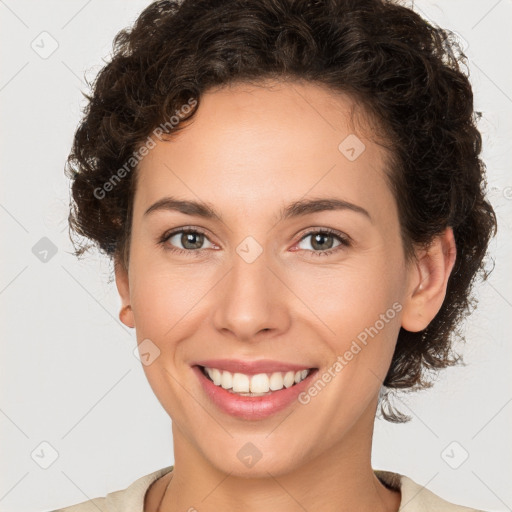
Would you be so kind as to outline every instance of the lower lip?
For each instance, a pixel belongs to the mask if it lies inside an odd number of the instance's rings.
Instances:
[[[225,413],[247,420],[256,420],[266,418],[286,408],[295,401],[300,393],[307,389],[318,369],[312,370],[308,376],[302,381],[288,388],[273,392],[268,395],[251,397],[249,396],[242,396],[229,392],[223,388],[215,385],[212,381],[205,376],[200,366],[191,367],[198,377],[204,390],[211,400],[216,405]]]

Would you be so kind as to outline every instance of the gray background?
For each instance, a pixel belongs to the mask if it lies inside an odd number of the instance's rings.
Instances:
[[[87,92],[84,75],[92,79],[110,53],[114,34],[132,23],[148,1],[28,1],[0,0],[0,47],[2,68],[0,80],[1,160],[0,221],[2,235],[0,269],[1,354],[0,437],[0,511],[44,511],[80,502],[124,488],[138,478],[174,462],[169,419],[150,389],[137,356],[135,334],[118,321],[120,303],[113,280],[109,282],[110,262],[92,253],[81,262],[73,258],[67,232],[68,183],[62,171],[84,101],[79,91]],[[373,466],[405,474],[451,502],[496,511],[512,510],[511,461],[512,390],[510,333],[512,304],[510,257],[512,194],[510,166],[512,99],[510,64],[512,4],[511,0],[416,2],[414,9],[464,38],[477,107],[485,114],[480,125],[484,140],[484,157],[488,167],[489,195],[499,217],[500,231],[490,249],[497,262],[490,281],[478,287],[479,309],[464,323],[467,342],[463,349],[467,365],[442,372],[434,388],[396,401],[414,420],[402,426],[376,421]]]

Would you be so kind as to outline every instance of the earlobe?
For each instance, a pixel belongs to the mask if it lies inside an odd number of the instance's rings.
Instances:
[[[128,272],[122,263],[116,260],[114,264],[116,285],[121,301],[122,306],[119,314],[119,318],[122,323],[131,328],[135,327],[134,317],[130,302],[130,296]]]
[[[119,319],[120,319],[122,323],[131,328],[135,327],[131,305],[126,305],[121,308],[119,315]]]
[[[418,252],[416,261],[411,266],[410,286],[402,316],[402,328],[412,332],[417,332],[426,328],[439,311],[445,298],[448,281],[456,259],[456,247],[452,227],[447,227],[444,232],[436,237],[428,247]]]

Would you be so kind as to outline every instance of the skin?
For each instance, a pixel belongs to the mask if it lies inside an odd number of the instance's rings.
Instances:
[[[157,510],[176,512],[194,507],[200,511],[297,512],[302,510],[397,512],[401,496],[380,484],[371,467],[371,445],[378,394],[390,364],[400,326],[415,332],[425,328],[441,307],[455,258],[455,245],[450,227],[433,241],[428,250],[417,249],[417,260],[406,263],[401,242],[396,202],[385,180],[386,150],[374,142],[369,129],[356,128],[349,114],[355,105],[351,98],[309,83],[280,82],[261,86],[239,84],[211,90],[204,95],[193,121],[171,141],[159,141],[138,166],[128,270],[117,261],[116,282],[122,303],[121,321],[136,330],[138,343],[148,338],[160,349],[160,356],[143,368],[153,391],[172,420],[175,470],[156,482],[147,493],[145,511]],[[293,403],[290,407],[263,420],[249,421],[224,414],[207,398],[190,366],[193,361],[212,358],[269,359],[293,362],[326,371],[364,329],[371,326],[397,301],[402,308],[309,404]],[[279,210],[293,200],[334,196],[366,209],[372,218],[350,210],[330,210],[278,221]],[[169,210],[143,214],[155,202],[168,194],[181,199],[207,201],[222,217],[222,222]],[[194,239],[201,249],[193,249],[180,234],[159,245],[157,240],[168,230],[189,226],[202,228],[207,236]],[[367,148],[352,162],[337,147],[349,134],[356,134]],[[264,252],[253,262],[248,264],[235,250],[247,236],[252,236]],[[337,237],[320,240],[320,250],[309,233],[330,227],[353,239],[352,246],[340,246]],[[240,462],[236,452],[249,442],[256,446],[263,457],[250,468]],[[173,246],[189,252],[180,255],[164,249]],[[332,252],[318,257],[322,249]]]

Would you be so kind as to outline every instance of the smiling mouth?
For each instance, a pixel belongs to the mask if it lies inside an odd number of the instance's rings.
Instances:
[[[224,370],[197,365],[205,377],[217,387],[222,388],[230,393],[242,396],[265,396],[295,386],[310,376],[318,368],[306,368],[302,370],[263,373],[253,374],[235,373]]]

